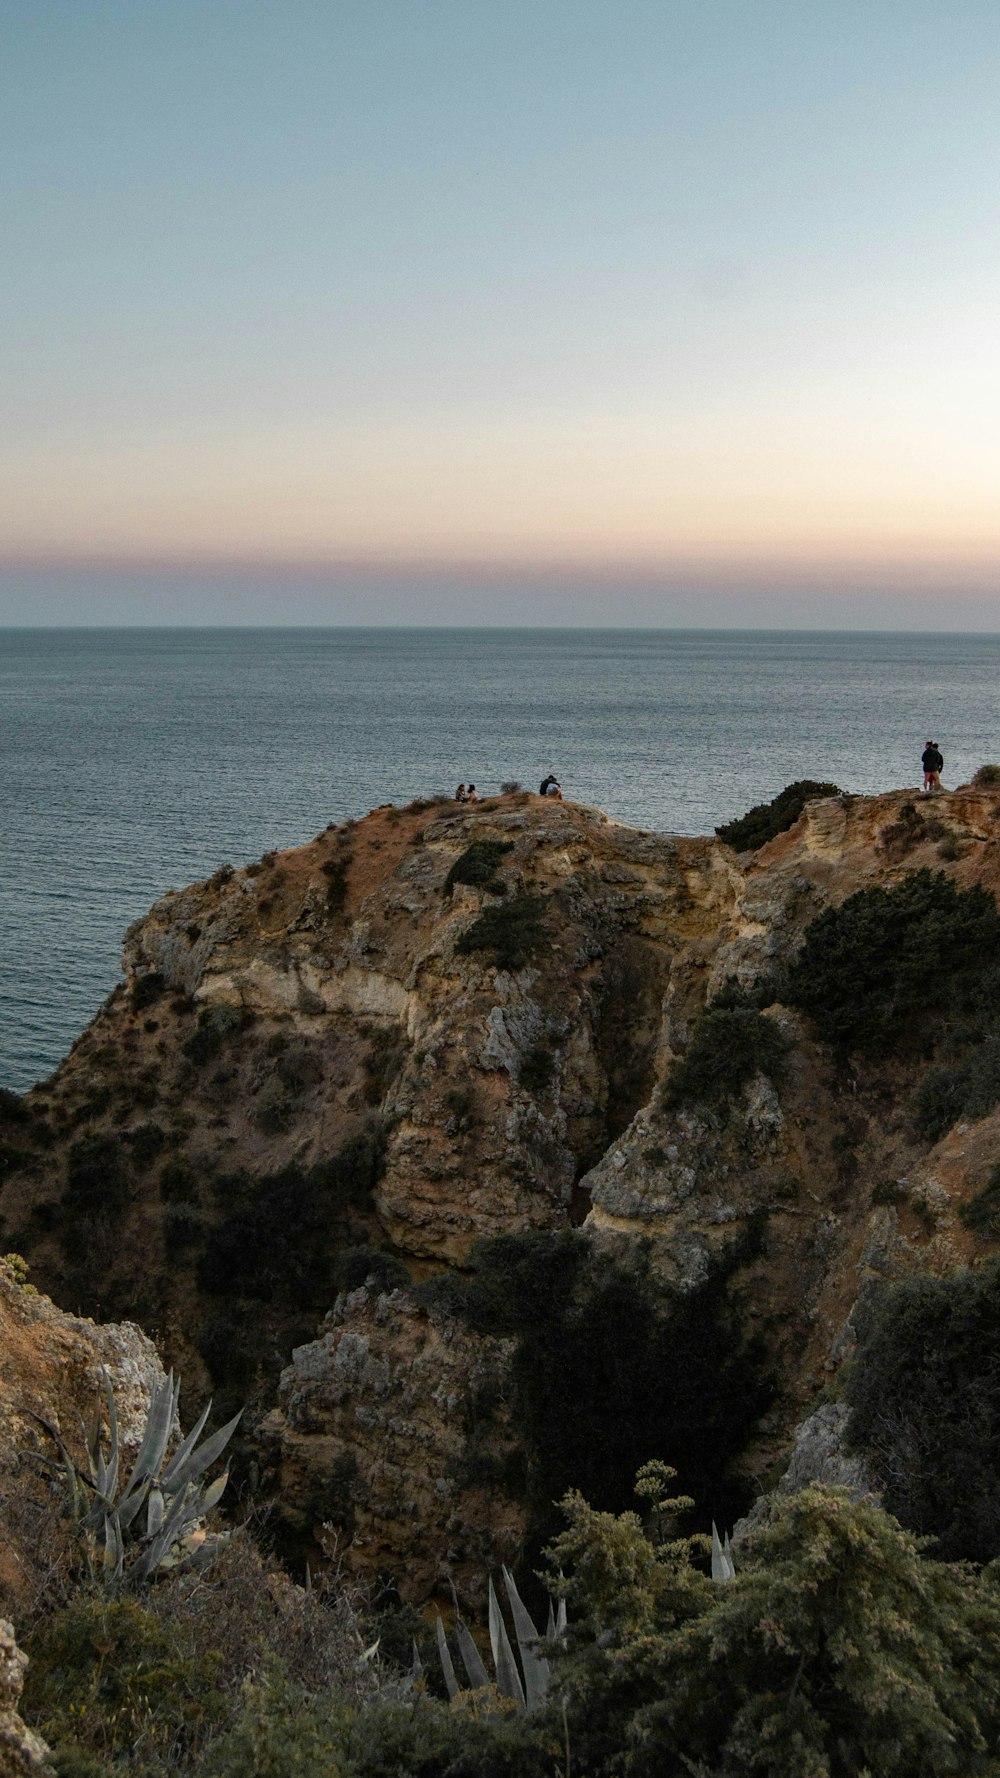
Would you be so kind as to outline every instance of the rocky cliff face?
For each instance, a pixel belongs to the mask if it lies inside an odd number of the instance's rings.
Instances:
[[[909,1104],[913,1066],[890,1055],[845,1068],[791,1006],[768,1007],[789,1045],[780,1079],[758,1071],[724,1100],[671,1106],[661,1086],[707,1001],[779,981],[812,919],[866,885],[890,886],[923,865],[995,894],[1000,874],[1000,796],[971,789],[918,805],[907,794],[822,800],[757,854],[738,857],[719,842],[634,832],[591,810],[516,796],[461,810],[436,804],[382,809],[299,848],[166,897],[126,937],[126,979],[55,1076],[8,1117],[3,1140],[5,1245],[28,1248],[39,1281],[76,1307],[139,1316],[197,1388],[251,1397],[259,1430],[254,1473],[281,1498],[289,1525],[304,1539],[325,1520],[340,1523],[362,1562],[396,1571],[413,1597],[513,1554],[525,1525],[518,1487],[494,1482],[521,1437],[511,1406],[518,1341],[509,1328],[475,1324],[427,1284],[467,1265],[475,1241],[583,1226],[590,1251],[627,1267],[641,1249],[669,1290],[691,1298],[723,1274],[730,1309],[770,1362],[779,1390],[744,1453],[751,1473],[764,1474],[819,1388],[851,1351],[856,1318],[875,1282],[917,1265],[946,1271],[978,1252],[956,1212],[1000,1156],[1000,1114],[957,1124],[933,1145],[916,1134]]]
[[[54,1459],[57,1454],[43,1427],[52,1427],[82,1463],[84,1430],[94,1415],[105,1369],[115,1394],[122,1451],[133,1455],[140,1444],[152,1392],[163,1379],[163,1368],[153,1343],[139,1328],[129,1323],[104,1326],[65,1313],[25,1282],[12,1262],[0,1260],[0,1609],[17,1619],[29,1607],[48,1561],[53,1558],[64,1530],[60,1520],[58,1487],[53,1493],[35,1453]]]

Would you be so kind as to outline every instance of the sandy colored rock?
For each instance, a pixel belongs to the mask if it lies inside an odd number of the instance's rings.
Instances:
[[[54,1778],[54,1769],[49,1763],[50,1751],[45,1742],[24,1725],[17,1708],[22,1689],[27,1657],[17,1645],[12,1624],[0,1618],[0,1778]]]
[[[1000,1113],[958,1124],[932,1145],[917,1136],[911,1113],[918,1064],[882,1057],[845,1071],[796,1012],[775,1000],[767,1010],[789,1042],[781,1079],[759,1075],[723,1106],[668,1109],[659,1088],[708,1000],[775,980],[815,916],[866,886],[890,887],[921,866],[943,871],[959,886],[1000,887],[1000,793],[969,788],[923,802],[911,791],[821,799],[759,853],[738,856],[717,840],[642,833],[610,822],[601,812],[520,795],[464,809],[426,804],[384,809],[254,865],[164,897],[125,939],[126,978],[52,1080],[28,1096],[26,1127],[12,1128],[3,1206],[12,1245],[24,1230],[38,1281],[92,1313],[137,1314],[199,1388],[251,1335],[257,1342],[244,1388],[264,1429],[260,1470],[306,1538],[335,1506],[350,1524],[356,1560],[392,1570],[417,1598],[450,1571],[503,1560],[521,1532],[518,1509],[470,1483],[465,1413],[482,1366],[504,1369],[502,1342],[490,1343],[379,1283],[338,1295],[336,1253],[370,1245],[404,1262],[414,1281],[465,1262],[476,1239],[582,1222],[610,1254],[648,1242],[662,1277],[682,1292],[697,1288],[717,1262],[738,1254],[738,1306],[746,1333],[759,1333],[780,1385],[746,1460],[758,1477],[774,1470],[825,1383],[850,1354],[875,1292],[916,1267],[944,1273],[991,1250],[957,1215],[1000,1158]],[[543,898],[546,943],[516,969],[460,944],[482,911],[512,906],[522,894]],[[65,1231],[93,1186],[92,1152],[110,1169],[120,1205],[113,1226],[93,1216],[94,1257],[84,1270]],[[510,843],[496,867],[507,893],[446,880],[473,841]],[[352,1185],[344,1158],[377,1138],[382,1159],[372,1193]]]

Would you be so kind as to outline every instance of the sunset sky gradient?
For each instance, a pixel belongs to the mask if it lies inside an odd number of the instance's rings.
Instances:
[[[3,276],[0,282],[0,622],[635,622],[1000,628],[1000,11],[994,3],[862,0],[280,0],[6,0],[0,32]]]

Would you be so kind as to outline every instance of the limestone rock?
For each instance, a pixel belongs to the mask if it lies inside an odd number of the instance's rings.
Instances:
[[[27,1657],[17,1645],[12,1624],[0,1618],[0,1778],[54,1778],[54,1770],[49,1761],[50,1750],[44,1742],[25,1725],[18,1713],[18,1709]]]

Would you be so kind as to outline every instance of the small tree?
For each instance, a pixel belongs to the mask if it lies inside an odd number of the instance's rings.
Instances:
[[[815,1484],[780,1505],[775,1522],[754,1540],[751,1563],[713,1595],[712,1608],[662,1640],[656,1664],[662,1696],[635,1715],[629,1771],[639,1778],[658,1778],[682,1754],[682,1769],[723,1778],[948,1778],[986,1778],[999,1770],[992,1756],[1000,1726],[996,1685],[1000,1648],[1000,1598],[988,1579],[921,1556],[920,1545],[880,1508]]]

